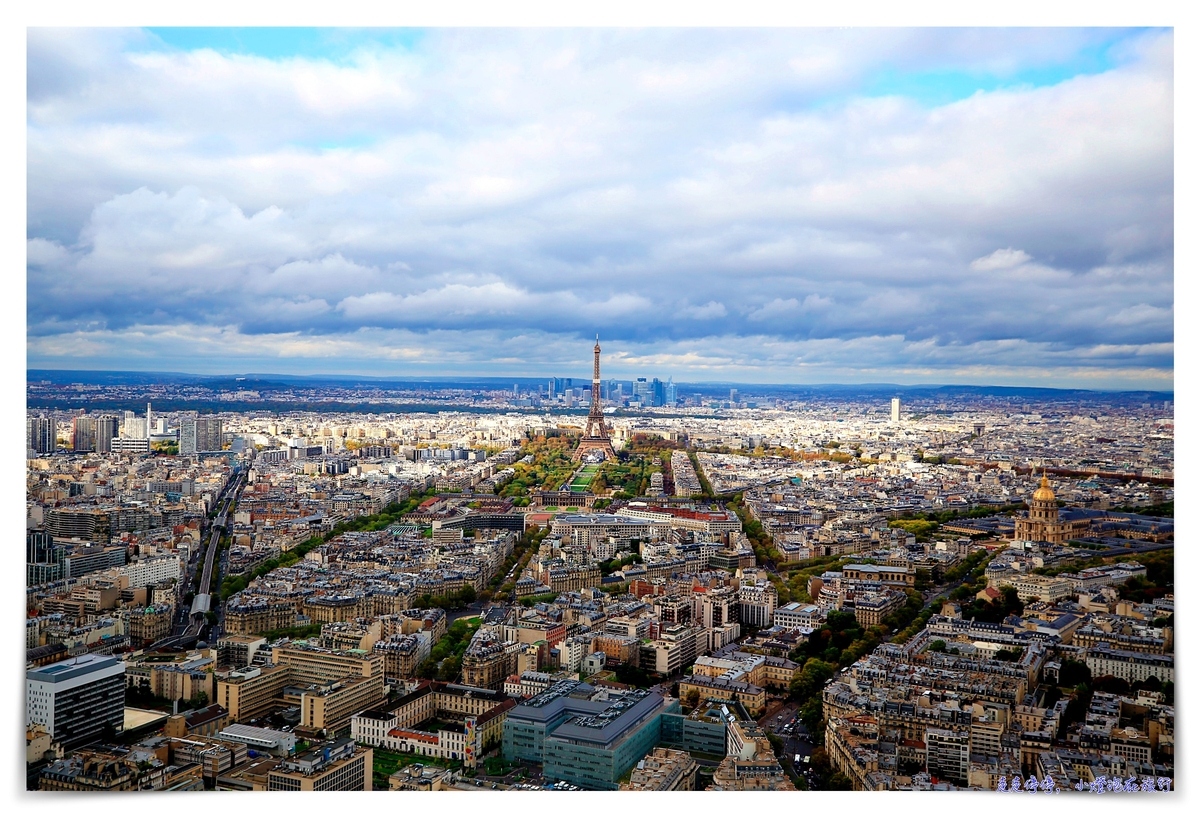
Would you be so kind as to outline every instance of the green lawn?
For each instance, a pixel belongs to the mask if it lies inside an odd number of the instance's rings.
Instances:
[[[389,776],[399,769],[415,763],[452,768],[462,767],[461,761],[451,761],[444,759],[413,754],[399,753],[380,748],[375,748],[373,754],[373,784],[383,789],[387,789],[387,780]]]
[[[600,464],[589,464],[582,468],[571,482],[569,487],[571,491],[585,491],[601,468]]]
[[[508,774],[516,768],[512,763],[500,757],[493,757],[483,761],[481,765],[484,773],[490,776],[503,776]]]

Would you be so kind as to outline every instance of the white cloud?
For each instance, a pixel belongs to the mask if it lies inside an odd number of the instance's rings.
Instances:
[[[1032,260],[1031,256],[1022,250],[1015,250],[1010,248],[996,250],[988,256],[978,258],[971,262],[970,269],[977,271],[989,271],[1009,269],[1016,266],[1024,264]]]
[[[27,241],[27,263],[34,266],[44,267],[49,266],[63,267],[69,264],[71,258],[69,252],[57,242],[39,238],[34,238]]]

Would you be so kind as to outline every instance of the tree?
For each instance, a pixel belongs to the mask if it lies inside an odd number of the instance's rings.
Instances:
[[[837,671],[836,664],[811,657],[804,665],[800,673],[792,682],[789,688],[790,693],[796,698],[805,701],[815,694],[820,692],[828,680],[834,676]],[[830,649],[836,650],[838,648],[834,647]]]
[[[690,689],[683,697],[681,702],[686,710],[690,712],[696,708],[699,704],[699,691],[695,689]]]
[[[814,695],[802,705],[799,712],[801,719],[815,740],[820,743],[823,739],[824,728],[823,709],[823,703],[820,695]]]
[[[1163,688],[1161,681],[1156,676],[1151,675],[1146,678],[1133,684],[1133,688],[1139,690],[1147,690],[1155,692],[1161,692]]]
[[[1083,662],[1070,659],[1062,659],[1058,679],[1058,686],[1063,687],[1076,687],[1091,681],[1091,675],[1090,668]]]
[[[854,614],[846,611],[838,610],[833,610],[828,615],[826,624],[832,631],[837,632],[855,628],[858,626],[857,620]]]
[[[437,675],[438,680],[451,682],[456,680],[461,669],[461,664],[460,659],[456,656],[451,656],[444,660],[438,670]]]
[[[947,645],[945,641],[941,639],[938,639],[931,642],[928,649],[933,652],[937,652],[941,653],[946,651]]]
[[[829,778],[826,785],[826,789],[834,791],[851,791],[853,788],[851,781],[844,775],[836,770]]]
[[[1130,691],[1130,684],[1122,678],[1118,678],[1113,676],[1106,675],[1094,678],[1091,685],[1093,690],[1117,695],[1128,695]]]

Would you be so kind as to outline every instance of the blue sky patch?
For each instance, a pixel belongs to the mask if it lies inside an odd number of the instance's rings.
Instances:
[[[402,48],[412,50],[424,34],[420,29],[367,28],[255,27],[152,27],[147,29],[167,45],[183,50],[209,48],[224,54],[245,54],[271,59],[300,57],[340,61],[362,47]]]

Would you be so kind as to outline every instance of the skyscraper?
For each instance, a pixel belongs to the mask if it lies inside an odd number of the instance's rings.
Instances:
[[[148,402],[146,412],[146,430],[145,437],[148,441],[152,433],[153,423],[153,416],[150,402]]]
[[[118,436],[119,423],[117,417],[112,415],[103,415],[96,418],[95,449],[98,453],[109,453],[111,449],[112,439]]]
[[[900,398],[896,397],[891,399],[891,422],[896,423],[900,422],[900,418],[901,402]]]
[[[186,418],[180,422],[180,454],[195,454],[199,452],[209,452],[222,450],[223,442],[223,423],[218,417],[210,417]]]
[[[222,420],[216,417],[199,417],[197,421],[197,446],[200,451],[220,451],[223,447],[223,425]]]
[[[27,532],[27,583],[29,587],[48,582],[62,580],[66,576],[65,563],[65,546],[54,543],[51,534],[45,530],[35,529]]]
[[[72,436],[73,448],[76,452],[94,452],[96,448],[96,417],[78,416],[73,420],[73,432]]]
[[[634,396],[642,406],[651,406],[654,404],[653,393],[653,384],[644,377],[640,377],[635,380],[633,387]]]
[[[677,390],[677,386],[673,383],[673,379],[669,378],[664,388],[664,405],[673,407],[677,405],[678,401]]]
[[[572,388],[572,378],[561,378],[555,377],[550,379],[548,387],[549,392],[548,396],[551,400],[556,397],[561,396],[568,390]]]
[[[53,420],[44,416],[40,416],[27,419],[27,447],[37,453],[43,453],[54,452],[56,445],[55,425]]]
[[[179,442],[179,451],[181,455],[195,454],[199,450],[197,446],[197,421],[193,418],[185,418],[180,421]]]

